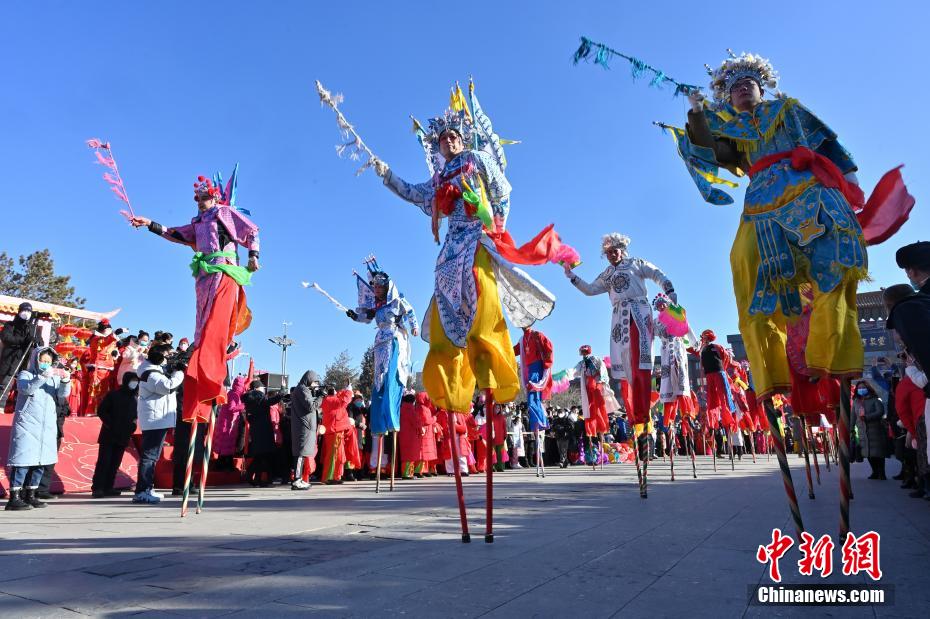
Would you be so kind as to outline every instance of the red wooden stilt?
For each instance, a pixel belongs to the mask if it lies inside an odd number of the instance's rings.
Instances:
[[[488,443],[486,471],[486,524],[485,543],[493,543],[494,539],[493,530],[493,458],[496,451],[494,444],[494,426],[493,422],[494,408],[493,392],[487,388],[485,405],[486,407],[486,422]]]
[[[455,428],[455,414],[451,411],[446,411],[448,423],[450,430],[450,443],[456,487],[462,533],[462,543],[470,543],[470,536],[468,527],[460,465],[458,438]]]

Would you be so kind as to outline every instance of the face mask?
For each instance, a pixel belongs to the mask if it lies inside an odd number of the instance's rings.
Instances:
[[[184,352],[188,349],[188,345],[186,344],[182,344],[178,346],[178,350],[181,352]]]
[[[23,311],[18,314],[18,316],[23,320],[29,320],[33,314],[29,311]]]
[[[858,388],[856,393],[860,396],[864,396],[868,395],[869,391],[866,389],[862,388]]]
[[[145,348],[148,346],[149,342],[147,341],[142,341],[138,342],[139,347],[144,349]]]
[[[129,381],[127,385],[130,390],[134,390],[137,389],[138,385],[138,381]]]
[[[39,371],[43,373],[48,371],[51,367],[51,363],[49,362],[39,362],[38,367]]]

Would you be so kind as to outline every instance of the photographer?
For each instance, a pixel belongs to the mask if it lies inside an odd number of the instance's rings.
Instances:
[[[0,414],[4,409],[13,386],[12,382],[26,359],[29,348],[34,344],[38,347],[42,345],[41,337],[38,333],[37,324],[38,315],[34,314],[32,306],[29,302],[24,302],[19,305],[17,314],[12,321],[5,325],[0,336],[2,343],[2,351],[0,357]]]
[[[249,429],[249,437],[248,456],[253,459],[246,470],[246,478],[250,485],[264,487],[271,485],[273,463],[275,447],[274,430],[271,418],[271,406],[284,400],[286,395],[282,392],[270,396],[266,395],[266,389],[261,380],[255,378],[250,385],[250,389],[242,397]]]
[[[146,360],[141,363],[138,369],[139,381],[138,404],[138,425],[142,432],[141,456],[133,503],[158,504],[162,497],[153,491],[155,466],[161,454],[164,441],[169,429],[175,426],[177,406],[175,392],[184,380],[183,362],[174,361],[167,369],[161,366],[165,361],[166,347],[154,346],[149,352]]]

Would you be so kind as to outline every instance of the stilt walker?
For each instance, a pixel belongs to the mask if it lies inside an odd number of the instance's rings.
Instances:
[[[884,176],[867,202],[858,184],[856,163],[837,139],[837,134],[798,101],[777,92],[778,76],[769,60],[753,54],[731,54],[716,70],[709,70],[715,102],[708,104],[698,89],[690,89],[687,130],[673,130],[679,152],[706,200],[715,204],[732,204],[730,196],[712,186],[720,165],[737,174],[748,173],[750,181],[745,194],[744,209],[730,256],[740,329],[753,370],[755,387],[762,401],[789,390],[792,380],[785,348],[786,324],[802,315],[801,286],[810,286],[812,293],[809,340],[804,351],[805,365],[819,376],[847,377],[862,374],[863,352],[855,304],[858,282],[867,277],[866,245],[886,240],[904,223],[913,203],[897,168]],[[792,515],[800,532],[802,528],[778,427],[771,428]],[[766,413],[771,421],[775,408],[767,401]],[[774,99],[763,99],[766,88],[776,94]]]
[[[191,247],[195,252],[190,267],[196,282],[196,330],[190,360],[185,377],[182,418],[196,429],[198,423],[208,423],[207,444],[211,444],[215,408],[226,403],[227,357],[234,337],[248,328],[252,315],[246,304],[244,286],[249,285],[252,274],[259,269],[259,250],[258,227],[236,207],[237,166],[224,188],[220,175],[216,174],[212,180],[200,175],[194,185],[194,199],[198,206],[198,213],[189,224],[177,227],[165,227],[145,217],[132,215],[129,222],[137,228],[144,226],[150,231],[170,241]],[[190,451],[182,496],[182,516],[186,513],[193,456]],[[248,263],[246,267],[240,266],[237,248],[240,244],[248,250]],[[203,504],[202,491],[197,504]],[[206,465],[201,475],[206,476],[208,470]]]
[[[574,273],[570,265],[563,266],[566,276],[579,291],[590,297],[607,293],[612,307],[612,323],[610,337],[610,373],[613,378],[624,381],[626,385],[621,394],[637,439],[637,448],[648,455],[652,422],[650,417],[653,361],[652,348],[654,324],[646,281],[651,280],[660,287],[672,303],[677,303],[677,296],[672,283],[659,268],[645,260],[629,256],[627,252],[631,238],[617,233],[609,233],[602,238],[601,250],[610,265],[590,284]],[[647,464],[644,460],[644,471]]]
[[[346,315],[355,322],[368,323],[374,321],[378,328],[372,349],[374,357],[374,371],[370,412],[370,425],[372,436],[378,438],[378,453],[376,481],[376,493],[380,492],[380,475],[382,464],[383,439],[385,434],[392,433],[392,451],[389,489],[393,491],[396,466],[397,442],[396,434],[400,427],[400,408],[404,390],[411,372],[411,358],[409,336],[419,336],[419,324],[413,307],[398,290],[396,284],[379,265],[375,257],[371,255],[365,261],[368,276],[367,280],[354,272],[358,294],[358,306],[353,310],[347,310]]]
[[[663,405],[663,425],[670,429],[669,451],[671,480],[674,481],[674,454],[677,437],[675,429],[678,415],[680,414],[682,427],[693,412],[688,364],[688,348],[698,346],[698,341],[687,322],[685,309],[675,304],[665,293],[659,293],[653,300],[653,306],[657,313],[655,324],[655,333],[660,342],[660,364],[659,397]]]
[[[443,116],[432,119],[426,129],[414,123],[418,139],[425,153],[431,181],[412,184],[400,178],[385,162],[376,157],[338,108],[342,100],[316,83],[321,102],[334,110],[338,125],[349,141],[338,150],[351,150],[356,157],[366,157],[360,172],[370,167],[383,179],[384,185],[398,197],[418,207],[431,221],[432,238],[439,244],[441,219],[447,219],[447,232],[436,264],[434,292],[424,320],[423,337],[431,344],[423,369],[423,383],[432,402],[439,408],[458,413],[470,414],[474,389],[490,390],[491,402],[508,403],[520,393],[520,380],[512,344],[504,317],[504,308],[515,327],[523,328],[549,315],[554,307],[554,297],[513,264],[578,263],[578,254],[562,243],[550,225],[529,243],[517,248],[505,227],[510,209],[511,187],[504,174],[506,163],[501,142],[475,96],[473,83],[469,87],[470,105],[458,85],[452,91],[450,107]]]
[[[553,349],[551,341],[542,332],[526,327],[520,340],[514,347],[515,354],[521,358],[521,380],[527,395],[527,410],[529,418],[529,426],[536,440],[536,475],[545,477],[545,469],[542,459],[542,451],[540,439],[540,429],[544,432],[549,428],[549,423],[543,403],[551,399],[553,381],[552,377]]]
[[[606,365],[602,359],[592,354],[592,349],[590,345],[584,345],[579,348],[579,354],[583,357],[574,369],[575,375],[580,378],[581,386],[582,419],[584,419],[585,433],[588,438],[588,449],[589,453],[585,454],[586,463],[592,466],[592,470],[596,470],[597,464],[596,458],[597,452],[591,443],[600,438],[609,429],[608,410],[618,410],[619,406],[609,385],[609,379]]]

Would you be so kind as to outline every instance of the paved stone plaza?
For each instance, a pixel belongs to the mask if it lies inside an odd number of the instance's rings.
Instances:
[[[396,491],[375,496],[373,481],[295,492],[283,487],[263,489],[227,488],[209,490],[206,512],[179,519],[179,500],[168,498],[158,507],[132,505],[128,499],[94,500],[84,494],[59,499],[43,511],[3,513],[0,546],[0,617],[227,615],[270,618],[281,615],[453,617],[760,616],[926,617],[930,605],[930,503],[908,498],[895,481],[866,481],[867,464],[854,465],[853,529],[857,534],[873,528],[882,534],[881,561],[885,583],[896,586],[896,604],[882,607],[763,608],[748,605],[747,586],[767,579],[765,568],[754,559],[757,546],[769,542],[773,526],[791,530],[775,459],[754,464],[745,457],[733,473],[724,461],[714,474],[709,458],[700,458],[697,481],[679,461],[677,482],[669,483],[667,462],[650,465],[650,499],[639,499],[633,465],[609,465],[604,471],[551,469],[542,481],[530,470],[495,475],[495,544],[484,544],[484,476],[465,480],[473,543],[461,544],[453,482],[445,477],[398,483]],[[825,472],[815,501],[808,500],[800,458],[791,458],[807,529],[816,535],[837,533],[837,471]],[[786,583],[805,582],[798,574],[794,547],[781,563]],[[832,577],[828,581],[866,583],[868,577]]]

